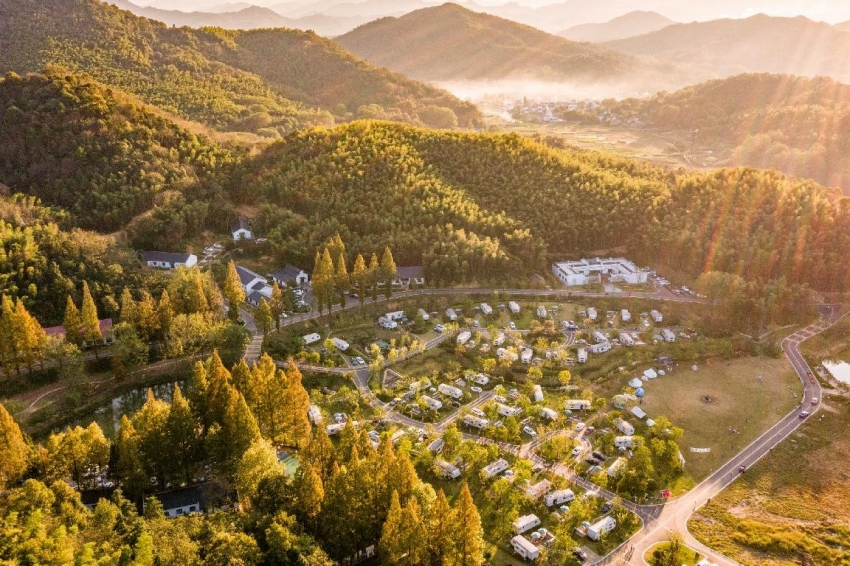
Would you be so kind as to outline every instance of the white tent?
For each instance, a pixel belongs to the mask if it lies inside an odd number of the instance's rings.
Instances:
[[[657,372],[653,369],[651,368],[644,371],[643,374],[646,378],[650,379],[654,379],[658,377],[658,376]]]
[[[635,378],[630,381],[629,381],[628,385],[633,388],[637,388],[642,387],[643,383],[640,378]]]

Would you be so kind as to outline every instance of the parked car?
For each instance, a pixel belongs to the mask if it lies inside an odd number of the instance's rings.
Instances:
[[[571,453],[572,457],[574,457],[578,456],[581,452],[582,451],[581,447],[574,447]]]
[[[523,432],[529,435],[530,436],[535,437],[537,434],[535,430],[528,426],[526,426],[522,428]]]
[[[512,321],[510,321],[509,324],[509,328],[512,330],[516,330],[516,326],[514,322]]]
[[[581,422],[580,422],[576,425],[575,430],[578,432],[582,431],[585,427],[586,426],[585,423]]]
[[[470,391],[471,391],[475,393],[479,393],[479,395],[482,391],[482,388],[477,386],[474,386],[470,387]]]
[[[810,415],[810,412],[808,411],[803,411],[799,414],[799,418],[804,419]]]
[[[610,502],[606,502],[602,507],[601,509],[601,513],[605,513],[609,512],[612,508],[613,506]]]
[[[811,401],[811,405],[817,405],[819,403],[819,399],[817,398],[812,398]]]

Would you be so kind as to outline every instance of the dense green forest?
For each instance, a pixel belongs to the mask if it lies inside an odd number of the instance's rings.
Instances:
[[[334,124],[333,111],[343,119],[355,116],[408,119],[417,123],[430,123],[434,107],[453,112],[462,126],[473,126],[480,117],[476,109],[444,92],[370,66],[316,35],[288,29],[242,34],[210,29],[171,28],[94,0],[11,0],[4,2],[0,24],[0,71],[39,72],[50,65],[59,65],[76,72],[86,72],[104,84],[123,90],[175,115],[225,131],[245,131],[275,137],[299,127]],[[348,69],[343,78],[322,73],[316,78],[316,69],[342,70]],[[273,50],[262,54],[269,60],[263,63],[257,50],[266,48]],[[246,47],[241,49],[239,36]]]
[[[649,99],[629,99],[622,101],[606,101],[603,105],[604,110],[621,119],[638,118],[648,126],[689,134],[696,129],[696,147],[713,149],[719,158],[730,164],[777,169],[794,176],[811,178],[826,186],[839,186],[850,193],[850,161],[847,156],[850,145],[850,87],[824,77],[810,79],[785,75],[745,74],[726,79],[707,82],[671,93],[663,92]]]
[[[122,95],[85,77],[52,68],[46,75],[31,75],[23,78],[11,73],[0,81],[0,179],[15,191],[33,195],[68,212],[74,225],[105,232],[121,229],[135,217],[198,183],[208,185],[215,182],[213,176],[227,170],[236,159],[232,152],[186,130]]]
[[[396,449],[386,433],[377,448],[364,430],[357,431],[350,420],[333,445],[322,426],[313,428],[306,415],[310,400],[294,363],[280,370],[267,355],[251,368],[243,361],[228,370],[216,353],[204,363],[197,362],[185,394],[177,387],[169,404],[149,393],[145,405],[132,416],[123,416],[114,439],[107,439],[96,423],[51,434],[42,444],[31,446],[7,411],[0,404],[0,509],[4,510],[0,530],[0,559],[7,563],[151,565],[292,565],[328,566],[342,562],[375,545],[385,564],[480,566],[483,562],[481,517],[465,483],[451,505],[445,495],[420,479],[411,459],[409,440]],[[242,512],[222,511],[167,519],[157,498],[147,496],[173,484],[195,485],[204,492],[209,511],[238,501]],[[80,494],[66,480],[85,490],[95,490],[112,480],[120,481],[121,490],[105,495],[92,510],[81,505]],[[276,445],[299,451],[297,471],[280,464]],[[491,450],[478,447],[480,459],[492,457]]]

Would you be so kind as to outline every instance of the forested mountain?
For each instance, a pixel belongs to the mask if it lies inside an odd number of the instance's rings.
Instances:
[[[437,132],[375,122],[297,133],[274,145],[245,169],[251,173],[236,179],[231,188],[235,200],[260,205],[256,226],[267,235],[274,253],[308,262],[321,242],[338,233],[357,250],[379,251],[389,244],[399,265],[423,262],[432,283],[445,284],[476,280],[480,282],[520,278],[531,270],[546,270],[550,259],[582,255],[590,250],[625,245],[636,259],[674,266],[695,276],[705,271],[728,271],[753,282],[782,278],[790,284],[805,283],[823,290],[845,290],[850,269],[840,258],[850,252],[850,206],[838,196],[810,182],[792,180],[775,173],[744,169],[705,174],[680,174],[628,159],[543,145],[519,136]]]
[[[105,232],[119,230],[133,218],[198,183],[212,184],[215,177],[236,161],[233,153],[200,136],[190,133],[126,96],[105,87],[84,76],[76,76],[57,68],[44,75],[29,75],[25,79],[11,73],[0,81],[0,180],[14,191],[37,196],[46,203],[60,207],[70,214],[69,222],[74,225]]]
[[[177,10],[153,8],[149,6],[143,7],[124,0],[106,0],[107,3],[129,11],[139,16],[159,21],[171,26],[206,27],[220,27],[226,29],[246,29],[285,27],[296,28],[295,21],[284,17],[272,10],[257,6],[249,6],[233,12],[218,13],[206,12],[188,12]]]
[[[0,69],[35,73],[54,63],[73,71],[84,71],[106,85],[119,88],[171,113],[225,131],[247,131],[273,137],[298,127],[333,124],[333,111],[345,119],[358,115],[361,100],[369,100],[369,107],[362,109],[366,116],[393,118],[404,115],[421,124],[420,109],[427,117],[434,106],[447,108],[457,115],[477,115],[476,111],[447,93],[380,70],[342,51],[330,41],[304,32],[281,30],[272,33],[288,37],[277,44],[299,48],[265,55],[271,68],[277,64],[296,73],[291,83],[281,84],[281,74],[267,82],[258,74],[211,57],[214,52],[232,63],[245,58],[251,66],[255,54],[241,53],[236,32],[168,27],[93,0],[7,0],[0,9]],[[358,78],[353,84],[341,79],[319,85],[322,93],[304,89],[317,83],[309,75],[319,68],[350,68],[348,76]],[[320,97],[333,103],[323,109],[309,106]]]
[[[604,23],[595,23],[583,24],[571,27],[557,34],[572,41],[597,42],[603,42],[616,40],[653,32],[675,23],[674,21],[655,12],[647,11],[634,11]]]
[[[597,47],[575,43],[524,25],[486,14],[472,12],[456,4],[445,4],[438,7],[419,10],[398,18],[384,18],[362,26],[338,38],[339,43],[356,54],[372,62],[423,80],[491,80],[507,78],[530,78],[554,81],[564,80],[607,81],[626,80],[639,74],[655,74],[642,63],[631,57]]]
[[[637,118],[648,126],[689,135],[692,130],[697,130],[696,143],[698,147],[710,148],[723,164],[777,169],[794,176],[812,178],[824,185],[841,187],[850,195],[850,87],[824,77],[812,79],[783,75],[747,74],[708,82],[671,93],[661,93],[649,99],[632,99],[604,104],[604,109],[620,119]]]
[[[840,81],[850,81],[850,35],[822,22],[814,22],[804,17],[788,18],[772,17],[761,14],[744,19],[728,19],[672,25],[652,33],[603,44],[607,47],[634,55],[650,56],[704,69],[720,77],[749,72],[764,72],[811,76],[829,76]]]

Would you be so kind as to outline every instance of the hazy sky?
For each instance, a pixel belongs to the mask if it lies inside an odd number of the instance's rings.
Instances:
[[[597,0],[614,5],[621,5],[627,7],[627,11],[639,9],[657,11],[678,21],[706,20],[722,17],[744,17],[761,12],[777,16],[793,16],[802,15],[814,20],[826,21],[832,23],[850,20],[850,0]],[[244,3],[265,6],[293,3],[305,6],[313,3],[308,0],[130,0],[139,5],[152,5],[161,8],[189,11],[200,10],[231,3]],[[537,7],[554,4],[577,2],[582,0],[509,0],[518,4]],[[504,4],[507,0],[472,0],[479,4],[492,5]],[[321,0],[314,3],[325,5],[333,3],[357,3],[361,0],[338,0],[334,2]],[[440,0],[433,0],[434,4]]]

